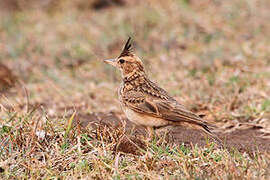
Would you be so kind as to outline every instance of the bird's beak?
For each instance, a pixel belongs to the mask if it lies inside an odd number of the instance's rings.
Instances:
[[[118,65],[117,64],[116,59],[107,59],[105,60],[104,61],[104,62],[114,66]]]

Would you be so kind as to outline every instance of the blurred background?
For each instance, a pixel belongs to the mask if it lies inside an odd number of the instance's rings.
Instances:
[[[239,121],[256,121],[257,117],[264,117],[265,121],[269,123],[270,111],[270,12],[270,0],[264,0],[174,0],[157,0],[151,1],[117,0],[0,0],[0,85],[1,91],[0,102],[2,108],[18,112],[39,104],[52,116],[61,114],[66,111],[76,109],[81,112],[121,112],[117,96],[117,89],[121,81],[120,73],[115,69],[103,63],[103,59],[117,57],[128,37],[132,37],[134,41],[134,51],[143,60],[150,78],[166,89],[172,95],[196,112],[204,112],[208,119],[218,122]]]

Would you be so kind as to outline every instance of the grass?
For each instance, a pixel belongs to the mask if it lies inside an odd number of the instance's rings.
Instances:
[[[146,146],[145,150],[140,151],[140,155],[136,155],[119,152],[113,150],[116,144],[120,142],[122,131],[121,126],[119,129],[113,130],[109,127],[98,129],[87,128],[83,134],[76,127],[69,129],[73,116],[67,120],[66,125],[62,125],[56,126],[45,114],[35,112],[18,115],[14,115],[7,114],[6,123],[9,122],[10,126],[2,126],[0,134],[1,138],[1,168],[5,171],[1,173],[1,177],[5,179],[22,178],[28,178],[37,179],[41,177],[46,179],[57,178],[97,178],[106,179],[110,178],[115,179],[167,179],[174,178],[201,179],[209,178],[232,179],[266,179],[270,177],[268,171],[270,160],[269,154],[259,153],[255,153],[251,156],[246,153],[241,153],[237,150],[229,152],[228,151],[214,148],[214,144],[210,144],[203,148],[196,146],[187,147],[183,144],[178,145],[168,143],[165,139],[160,139],[150,142],[146,142]],[[42,130],[45,134],[41,135]]]
[[[144,145],[138,152],[131,154],[114,150],[123,142],[125,128],[123,124],[116,128],[98,124],[96,128],[90,127],[83,129],[72,125],[83,115],[94,112],[114,113],[122,115],[117,98],[116,91],[120,81],[120,73],[111,67],[104,65],[102,59],[117,57],[128,36],[132,36],[135,41],[135,51],[142,59],[151,78],[189,108],[205,114],[205,119],[220,126],[246,122],[261,125],[265,134],[270,133],[269,72],[270,38],[264,35],[270,33],[269,20],[270,16],[268,12],[270,5],[267,0],[255,1],[201,1],[183,0],[166,2],[161,1],[144,3],[138,2],[129,2],[124,6],[114,6],[100,10],[80,8],[83,1],[70,3],[63,1],[52,9],[40,9],[26,8],[5,12],[1,10],[0,23],[0,62],[8,66],[21,82],[0,95],[0,178],[5,179],[54,179],[84,178],[101,179],[269,179],[270,154],[259,150],[249,153],[237,150],[231,151],[219,149],[210,143],[203,147],[171,143],[162,138],[152,142],[143,141]]]

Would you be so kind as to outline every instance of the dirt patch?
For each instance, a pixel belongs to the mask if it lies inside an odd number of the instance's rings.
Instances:
[[[124,0],[96,0],[98,1],[94,1],[92,5],[92,7],[95,9],[99,9],[97,10],[105,8],[112,6],[122,6],[126,3],[125,2]]]
[[[261,133],[255,129],[248,129],[244,130],[238,130],[231,133],[221,133],[217,134],[219,138],[223,141],[224,141],[225,145],[228,149],[235,149],[241,152],[246,152],[250,154],[255,151],[259,150],[261,152],[270,152],[270,141],[269,139],[258,137],[262,134]],[[171,133],[175,141],[175,142],[180,143],[191,144],[189,143],[196,144],[199,146],[205,146],[207,141],[206,142],[206,137],[199,131],[190,129],[186,129],[179,127],[173,127],[171,131]]]
[[[120,114],[112,113],[107,114],[103,113],[94,113],[90,114],[78,114],[76,118],[75,125],[79,122],[80,126],[82,130],[90,126],[96,128],[100,124],[115,128],[118,128],[124,125],[127,136],[122,139],[118,146],[118,150],[127,153],[138,154],[138,150],[145,147],[142,140],[139,138],[143,137],[147,137],[147,133],[143,127],[134,126],[131,122],[123,118]],[[252,155],[254,151],[266,152],[270,152],[270,140],[265,138],[260,137],[261,133],[256,129],[252,129],[239,130],[229,133],[216,133],[220,139],[224,141],[227,148],[231,150],[237,150],[241,152],[246,152]],[[168,134],[168,140],[173,143],[181,144],[183,143],[188,146],[194,145],[196,144],[201,147],[207,146],[207,138],[201,131],[197,130],[190,129],[186,129],[182,127],[170,127],[166,130]],[[209,139],[209,143],[213,140]]]
[[[9,68],[3,64],[0,63],[0,92],[4,91],[11,87],[15,84],[16,79],[15,77]]]
[[[245,151],[250,152],[252,152],[258,150],[262,152],[270,152],[270,139],[263,138],[259,137],[261,134],[262,133],[258,131],[253,129],[248,129],[246,130],[240,130],[233,132],[229,134],[224,134],[223,136],[225,137],[223,138],[227,143],[229,148],[230,147],[234,147],[240,151],[241,152]]]
[[[136,127],[134,130],[132,123],[121,119],[120,115],[118,115],[115,113],[107,113],[109,114],[101,113],[91,113],[87,114],[77,114],[73,123],[74,126],[79,127],[82,132],[86,132],[90,128],[99,131],[98,135],[99,134],[102,134],[106,136],[111,136],[111,134],[104,131],[118,131],[119,136],[122,136],[118,138],[113,138],[117,141],[116,145],[117,144],[114,148],[114,150],[137,155],[141,153],[141,149],[145,149],[145,144],[141,139],[141,135],[145,136],[146,135],[146,131],[141,127]],[[110,138],[112,137],[107,137]]]

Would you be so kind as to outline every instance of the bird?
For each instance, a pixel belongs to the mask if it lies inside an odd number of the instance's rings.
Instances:
[[[211,132],[210,128],[214,128],[216,126],[211,125],[193,112],[187,109],[184,105],[180,103],[171,96],[163,89],[149,79],[147,75],[142,61],[133,51],[133,49],[131,37],[129,37],[120,54],[117,58],[104,60],[104,62],[117,68],[121,71],[122,81],[118,93],[119,100],[123,111],[127,118],[129,120],[135,124],[145,127],[147,130],[150,138],[154,137],[156,129],[168,126],[186,126],[202,130],[220,144],[222,144],[222,142],[216,135]]]

